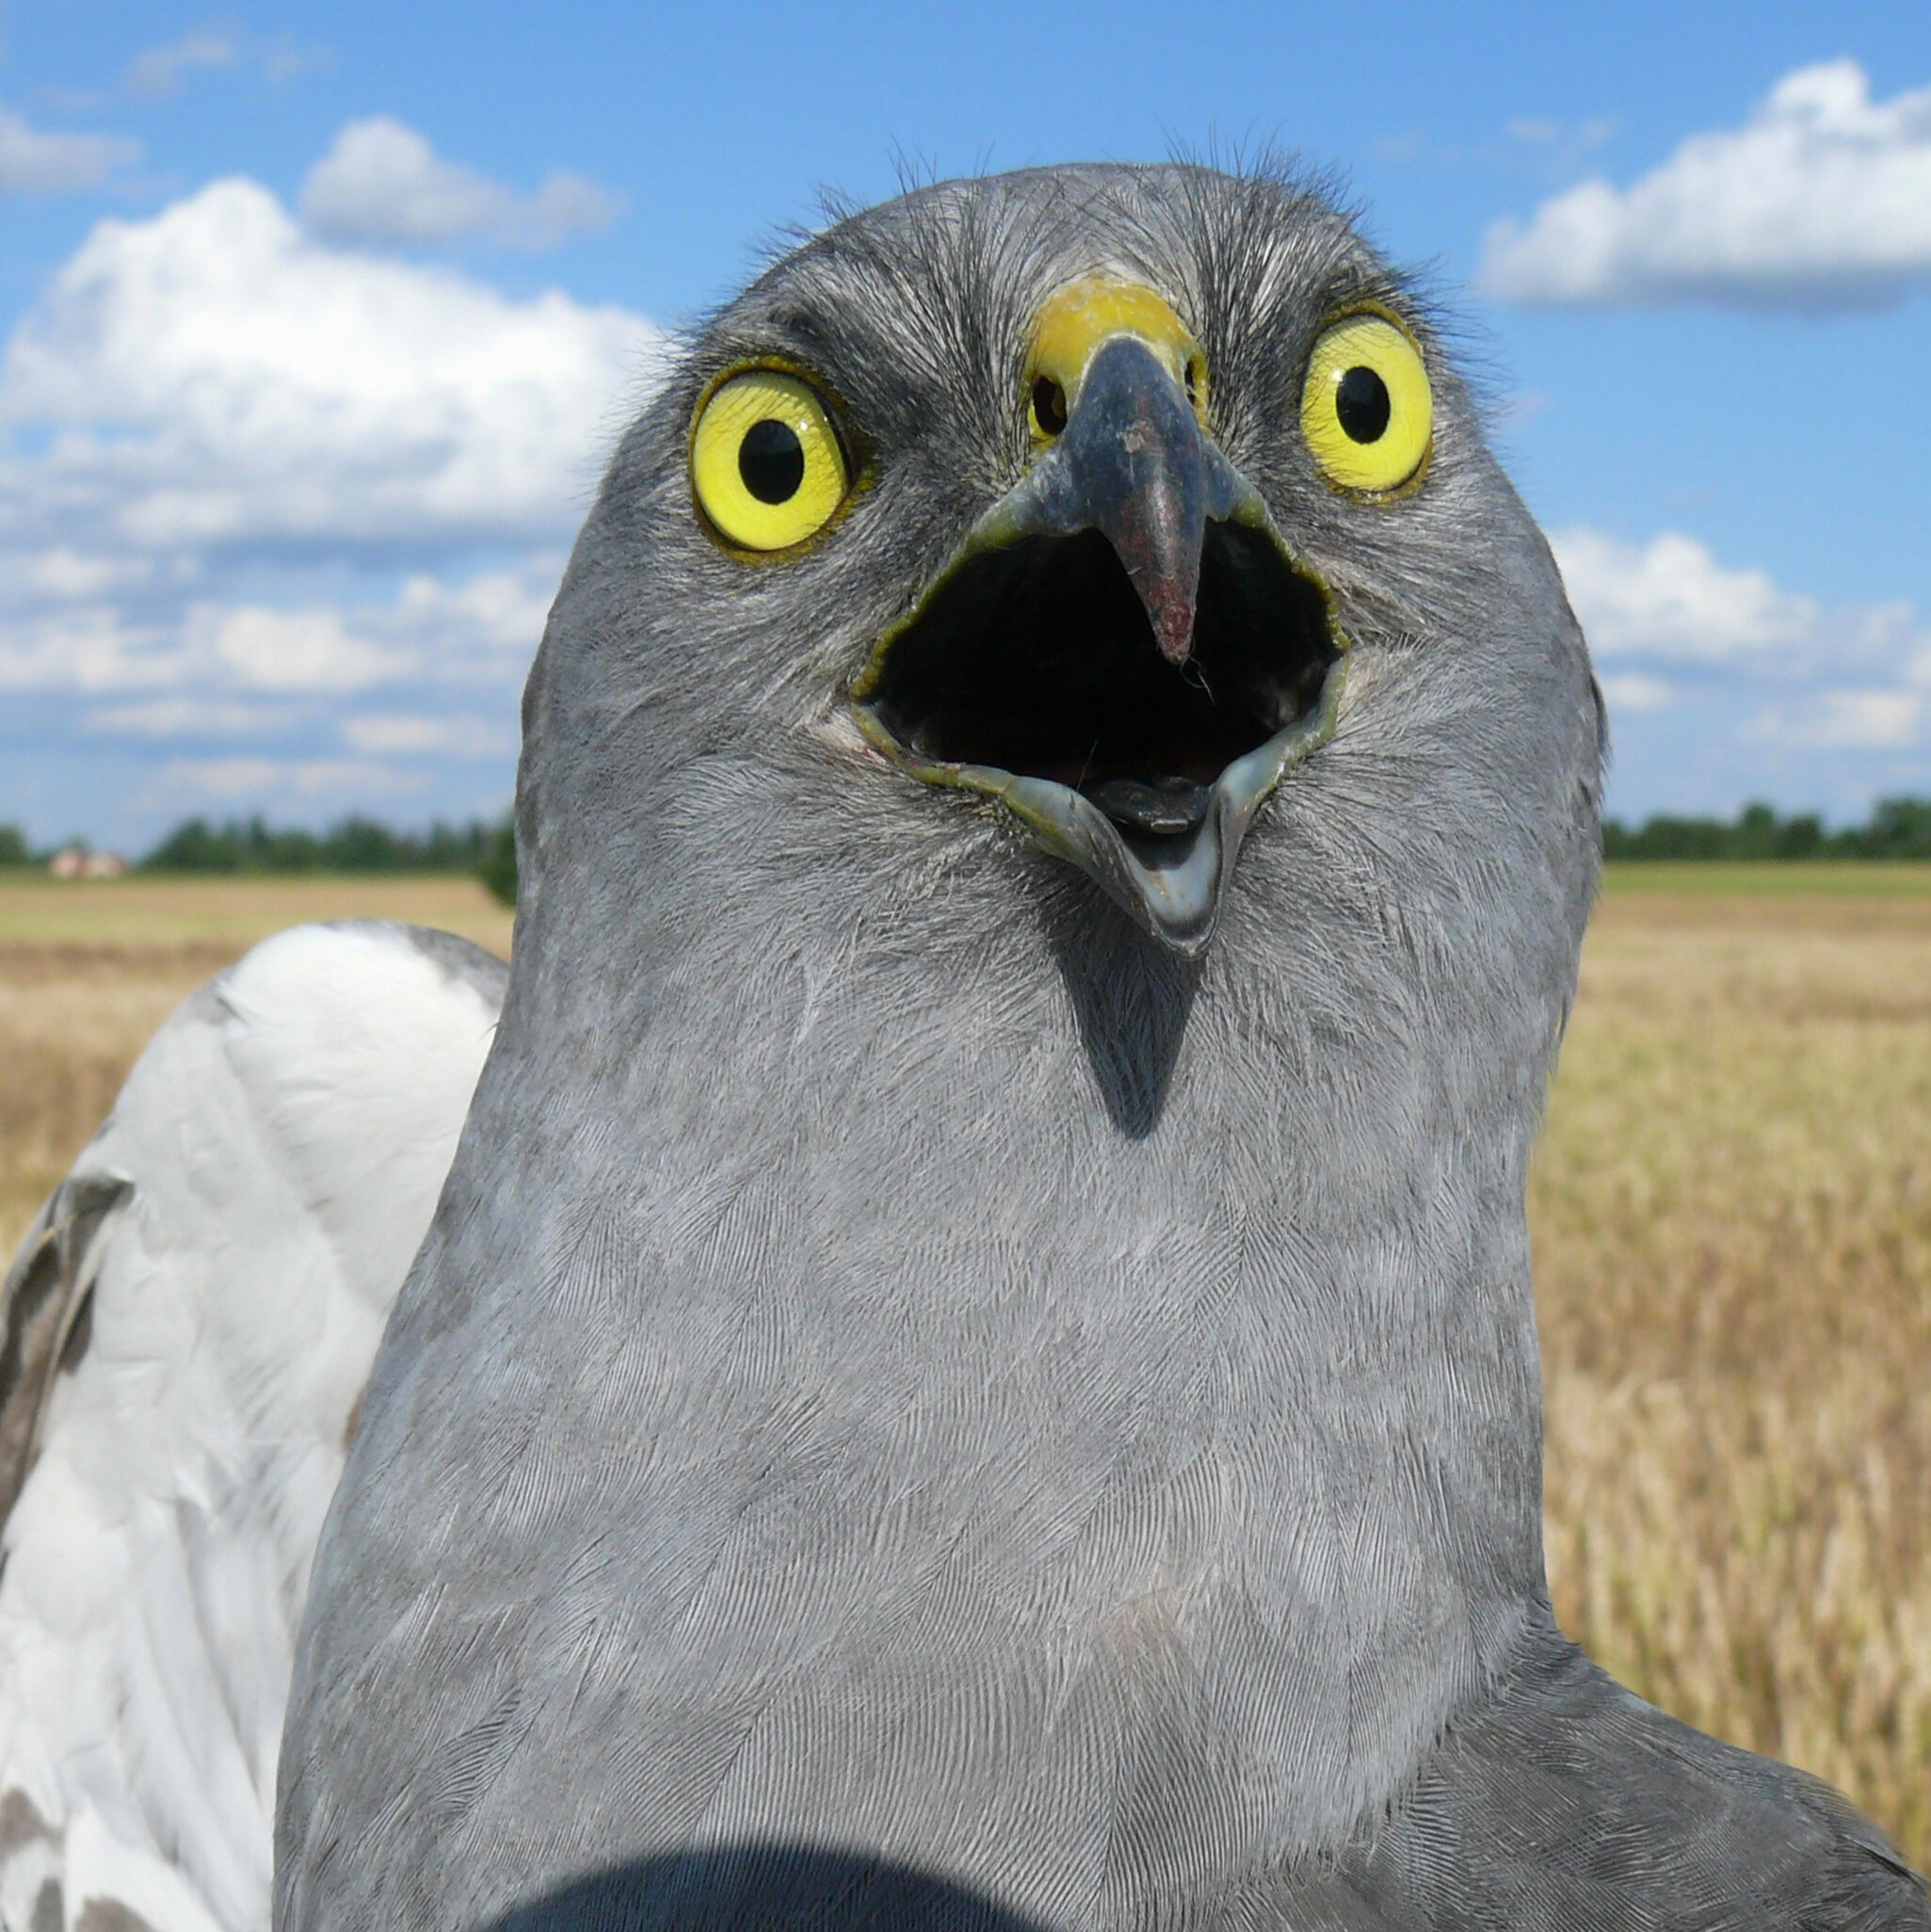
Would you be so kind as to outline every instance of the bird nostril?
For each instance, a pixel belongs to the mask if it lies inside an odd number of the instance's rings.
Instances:
[[[1200,359],[1197,356],[1187,359],[1183,372],[1185,394],[1190,404],[1198,409],[1200,401],[1200,390],[1204,376],[1204,369]]]
[[[1065,429],[1068,418],[1065,393],[1060,384],[1047,377],[1040,377],[1034,382],[1031,398],[1034,420],[1039,430],[1047,436],[1056,436]]]

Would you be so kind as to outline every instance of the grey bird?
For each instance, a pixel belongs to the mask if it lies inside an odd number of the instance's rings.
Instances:
[[[1541,1428],[1523,1184],[1596,880],[1603,713],[1550,551],[1497,465],[1426,308],[1328,200],[1285,174],[1175,166],[1057,169],[928,186],[828,226],[700,330],[617,451],[562,584],[526,693],[517,824],[525,881],[507,1003],[434,1223],[391,1320],[317,1554],[283,1738],[274,1883],[282,1932],[460,1927],[1132,1928],[1825,1928],[1931,1926],[1924,1891],[1879,1832],[1817,1782],[1672,1722],[1590,1666],[1553,1623],[1540,1539]]]

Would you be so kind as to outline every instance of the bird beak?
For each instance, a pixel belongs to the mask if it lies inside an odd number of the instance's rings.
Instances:
[[[1100,345],[1084,372],[1064,432],[1006,503],[1006,524],[1013,536],[1070,536],[1090,528],[1104,536],[1141,600],[1158,649],[1170,665],[1183,665],[1191,651],[1203,543],[1209,517],[1229,518],[1245,494],[1239,476],[1203,433],[1193,408],[1150,345],[1135,336],[1119,335]]]
[[[852,690],[860,724],[875,746],[918,779],[995,797],[1053,849],[1087,871],[1151,933],[1187,956],[1209,945],[1242,838],[1284,773],[1332,734],[1347,650],[1325,583],[1289,555],[1259,494],[1221,452],[1205,427],[1205,359],[1167,302],[1139,285],[1087,278],[1056,294],[1038,317],[1025,378],[1037,459],[1018,484],[984,514],[907,619],[883,636]]]

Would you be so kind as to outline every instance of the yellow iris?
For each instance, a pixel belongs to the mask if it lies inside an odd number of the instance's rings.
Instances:
[[[747,551],[776,552],[799,544],[827,526],[845,498],[850,480],[845,454],[825,403],[804,380],[777,369],[753,369],[727,378],[701,405],[690,440],[692,486],[706,518],[727,541]]]
[[[1336,322],[1318,338],[1311,357],[1300,407],[1304,439],[1330,481],[1348,491],[1375,494],[1395,491],[1418,475],[1429,456],[1432,433],[1432,392],[1425,367],[1414,341],[1395,322],[1378,314],[1354,314]]]

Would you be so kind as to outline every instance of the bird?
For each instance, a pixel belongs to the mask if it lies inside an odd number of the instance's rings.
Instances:
[[[1557,1628],[1542,1563],[1540,1390],[1524,1214],[1525,1175],[1597,883],[1605,713],[1549,548],[1490,453],[1442,323],[1331,194],[1284,165],[1054,168],[917,185],[875,209],[841,208],[690,335],[619,444],[564,574],[524,695],[514,961],[452,1163],[371,1366],[313,1562],[282,1729],[272,1890],[280,1932],[433,1927],[978,1932],[1924,1927],[1931,1901],[1883,1833],[1815,1780],[1682,1727],[1608,1679]]]
[[[269,1923],[274,1775],[290,1666],[311,1559],[381,1327],[433,1210],[501,1003],[504,964],[456,936],[381,922],[348,922],[278,934],[194,993],[148,1043],[105,1121],[30,1227],[0,1295],[0,1922],[10,1932],[265,1932]]]
[[[1070,167],[931,185],[830,221],[701,327],[618,447],[566,570],[527,687],[516,825],[526,889],[501,1022],[435,1221],[388,1328],[316,1559],[284,1733],[275,1873],[280,1927],[1029,1924],[1054,1928],[1925,1926],[1925,1895],[1884,1838],[1817,1784],[1674,1724],[1590,1666],[1556,1628],[1542,1563],[1540,1408],[1524,1180],[1597,878],[1605,714],[1550,549],[1496,463],[1428,306],[1320,190],[1279,169]]]

